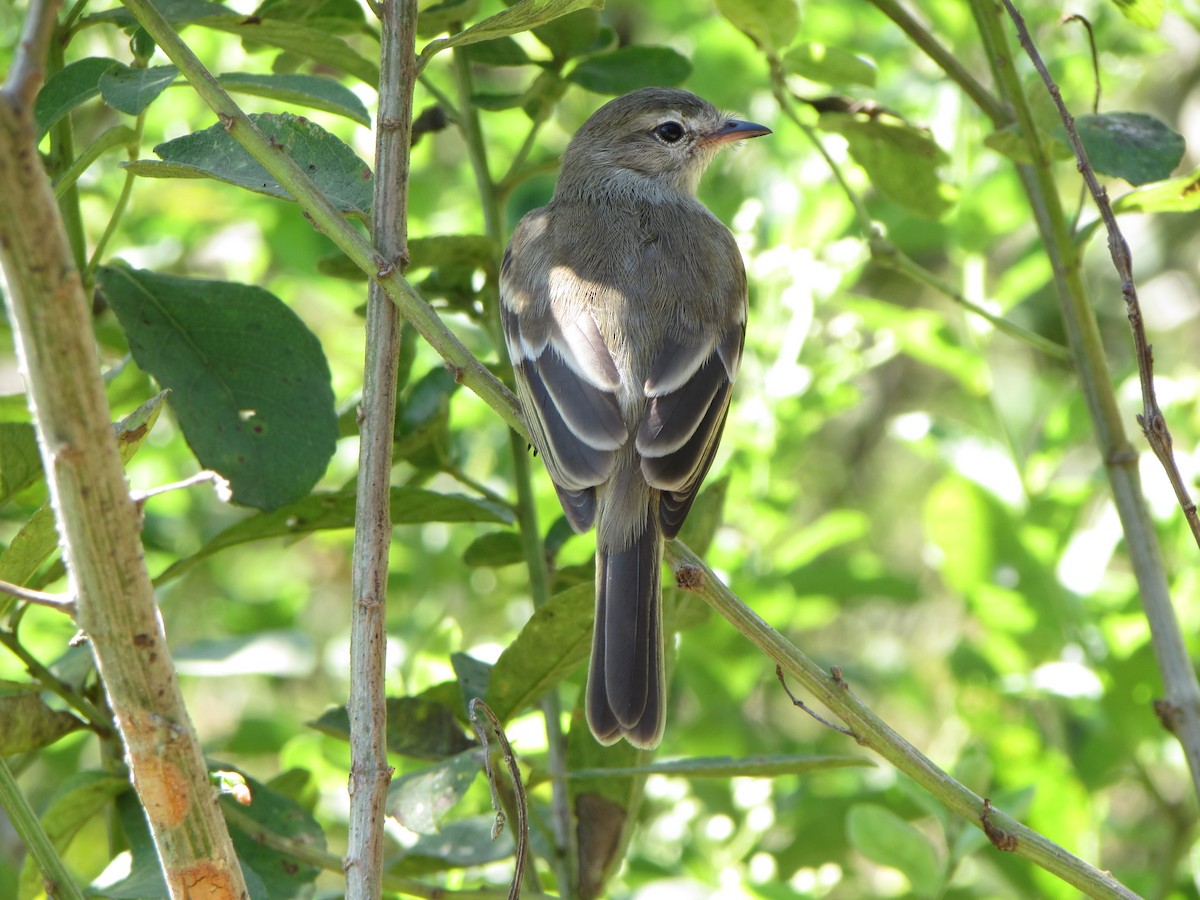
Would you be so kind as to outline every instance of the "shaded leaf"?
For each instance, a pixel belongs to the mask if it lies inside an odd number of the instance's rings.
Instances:
[[[1166,179],[1180,162],[1187,145],[1184,138],[1155,117],[1141,113],[1118,112],[1099,115],[1084,115],[1076,118],[1076,126],[1092,166],[1099,173],[1122,178],[1135,186]]]
[[[827,131],[840,134],[847,139],[851,155],[867,171],[873,185],[892,200],[914,213],[934,220],[945,214],[954,203],[955,191],[940,179],[937,170],[949,160],[927,131],[896,121],[844,113],[823,113],[819,119],[819,126]]]
[[[594,92],[613,95],[622,94],[643,87],[658,85],[678,85],[690,75],[692,68],[689,60],[674,50],[664,47],[632,46],[621,48],[605,54],[588,58],[572,70],[566,79]]]
[[[20,422],[2,422],[0,426],[0,505],[7,503],[16,494],[29,487],[43,478],[43,472],[36,434],[33,424]]]
[[[586,658],[590,644],[594,611],[594,588],[590,585],[581,585],[555,595],[534,613],[513,642],[503,651],[493,667],[487,697],[487,704],[502,722],[538,700],[547,691],[576,669]]]
[[[47,132],[52,126],[76,107],[98,95],[100,78],[107,70],[122,65],[114,59],[92,57],[68,64],[48,78],[37,95],[34,106],[35,119],[40,129],[39,138]]]
[[[333,34],[327,28],[270,19],[234,15],[205,19],[198,23],[203,26],[239,36],[248,42],[257,42],[285,50],[304,58],[327,64],[348,74],[373,87],[377,86],[379,79],[378,65],[360,54],[341,38]]]
[[[460,386],[453,374],[443,365],[438,365],[412,384],[403,397],[394,424],[394,456],[406,459],[419,468],[439,469],[444,466],[448,452],[450,399]]]
[[[463,49],[468,60],[475,64],[501,67],[526,65],[534,62],[518,42],[511,37],[506,37],[475,43]]]
[[[352,528],[354,519],[355,491],[350,489],[334,493],[318,492],[272,512],[252,516],[220,532],[193,555],[177,561],[155,580],[158,585],[177,577],[201,560],[227,547],[258,540],[281,537],[297,537],[316,531]],[[430,522],[485,522],[510,524],[514,519],[511,511],[487,500],[408,487],[392,487],[391,492],[391,520],[396,525]]]
[[[216,17],[237,15],[232,10],[218,3],[207,0],[156,0],[155,6],[168,22],[178,26]],[[115,8],[87,15],[83,20],[88,23],[110,23],[126,29],[132,30],[139,27],[136,19],[122,5]]]
[[[332,78],[305,74],[276,74],[226,73],[219,76],[218,81],[229,91],[284,101],[340,115],[365,126],[369,127],[371,122],[369,113],[362,101],[350,90]]]
[[[438,761],[476,747],[476,743],[466,735],[452,712],[442,704],[415,697],[387,698],[387,748],[389,752],[429,761]],[[319,731],[346,741],[349,737],[349,722],[347,710],[343,705],[328,710],[309,725]]]
[[[275,509],[306,495],[324,471],[336,447],[337,423],[329,370],[319,341],[290,308],[261,288],[225,282],[193,280],[123,267],[102,267],[97,281],[125,330],[135,362],[172,393],[170,402],[190,447],[203,467],[217,471],[230,482],[235,502],[263,509]]]
[[[795,0],[717,0],[717,8],[733,25],[748,35],[760,46],[769,51],[778,51],[791,44],[799,28],[799,11]]]
[[[508,858],[515,850],[512,835],[513,829],[508,828],[493,841],[492,830],[495,819],[493,815],[482,815],[446,823],[437,834],[422,835],[388,871],[393,874],[414,876],[449,869],[484,865]]]
[[[440,829],[445,816],[458,802],[481,772],[483,749],[476,747],[451,757],[433,766],[408,773],[397,778],[389,786],[385,811],[410,830],[419,834],[436,834]]]
[[[519,536],[514,531],[496,531],[479,536],[467,547],[463,554],[463,560],[466,565],[474,567],[498,568],[522,562],[525,556]]]
[[[816,82],[833,85],[856,85],[875,86],[876,68],[872,62],[846,50],[818,43],[803,43],[788,50],[783,59],[784,65],[787,71]]]
[[[524,93],[489,94],[483,93],[476,93],[471,95],[471,104],[476,108],[487,111],[499,111],[521,107],[527,97]]]
[[[51,709],[41,698],[42,687],[32,684],[12,682],[0,682],[0,721],[5,725],[0,731],[0,755],[5,756],[32,752],[49,746],[65,735],[83,727],[83,721],[64,711]]]
[[[480,0],[443,0],[420,10],[417,26],[418,37],[427,38],[435,37],[473,18],[478,10]]]
[[[463,720],[467,720],[469,706],[472,699],[486,697],[492,669],[492,665],[463,652],[451,653],[451,663],[457,679],[456,684]]]
[[[254,114],[249,117],[269,140],[294,160],[340,211],[366,219],[372,203],[372,176],[370,170],[348,145],[306,118],[285,114]],[[210,128],[157,145],[153,150],[165,163],[175,167],[164,174],[177,177],[181,165],[198,177],[208,177],[281,199],[292,200],[291,196],[218,123]],[[142,159],[135,170],[138,175],[150,174],[154,163]]]
[[[604,35],[607,30],[600,25],[599,14],[596,9],[584,9],[567,15],[534,29],[532,34],[549,50],[556,61],[562,62],[581,55],[607,48],[613,42],[606,40]]]
[[[316,866],[296,859],[295,855],[275,849],[236,822],[230,822],[229,828],[238,859],[244,870],[248,866],[261,882],[266,898],[307,896],[321,870]],[[236,806],[239,811],[260,825],[266,833],[292,840],[318,851],[327,849],[324,831],[308,810],[296,801],[239,771],[222,763],[217,767],[239,772],[250,790],[251,802],[248,806]],[[230,799],[222,799],[223,803],[235,803]]]
[[[469,235],[445,235],[417,238],[410,241],[408,246],[410,257],[409,273],[415,269],[440,267],[450,265],[470,265],[490,271],[496,270],[499,251],[495,242],[485,235]]]
[[[886,808],[872,804],[855,804],[849,811],[847,818],[847,831],[850,842],[871,861],[900,870],[905,874],[917,895],[923,897],[939,897],[943,880],[942,867],[930,842],[918,829]]]
[[[101,73],[99,81],[99,91],[105,103],[116,110],[132,115],[140,115],[178,76],[178,69],[172,65],[149,68],[133,68],[118,64]]]

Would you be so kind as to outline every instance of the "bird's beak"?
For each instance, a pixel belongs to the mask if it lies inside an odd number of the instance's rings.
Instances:
[[[701,143],[712,145],[721,145],[744,139],[767,135],[772,133],[770,129],[762,125],[752,122],[734,119],[725,121],[718,129],[703,135],[700,139]]]

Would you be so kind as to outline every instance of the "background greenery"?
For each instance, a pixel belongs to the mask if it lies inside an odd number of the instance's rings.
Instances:
[[[794,55],[790,85],[800,96],[872,103],[930,134],[945,155],[915,167],[893,156],[867,174],[850,125],[825,118],[821,140],[894,245],[971,299],[1056,343],[1064,340],[1048,262],[1009,159],[983,145],[992,125],[870,4],[780,0],[759,4],[609,0],[596,43],[571,47],[570,29],[515,38],[527,55],[571,72],[585,52],[651,46],[676,51],[648,61],[646,81],[671,80],[776,131],[722,158],[705,180],[701,197],[738,235],[752,284],[747,354],[713,481],[725,487],[724,516],[705,558],[765,620],[847,681],[892,727],[979,794],[1149,898],[1197,895],[1196,806],[1183,757],[1151,707],[1163,690],[1083,399],[1067,362],[996,329],[928,287],[874,263],[848,198],[806,136],[779,111],[765,53],[728,21],[760,9],[779,51],[803,42],[842,50],[869,64],[806,71]],[[614,896],[853,897],[875,896],[1072,897],[1073,890],[953,818],[886,764],[762,778],[652,776]],[[158,599],[205,751],[309,807],[334,854],[343,850],[348,748],[330,711],[347,696],[351,533],[344,529],[226,548],[164,579]],[[341,435],[318,489],[340,490],[355,479],[354,409],[361,383],[363,281],[328,276],[339,254],[290,204],[210,180],[139,180],[104,257],[160,272],[259,285],[283,300],[318,337],[330,370]],[[506,526],[429,521],[395,528],[389,589],[390,694],[455,700],[467,659],[494,662],[532,614],[527,575]],[[726,622],[686,606],[661,757],[869,754],[791,705],[767,660]],[[1095,86],[1084,29],[1056,21],[1065,12],[1087,16],[1099,51],[1103,110],[1148,112],[1197,145],[1197,5],[1173,2],[1157,28],[1137,27],[1113,3],[1027,4],[1031,27],[1076,113],[1089,111]],[[410,340],[394,484],[511,500],[512,464],[505,425],[469,391],[458,388],[430,348]],[[1123,217],[1156,356],[1159,392],[1189,481],[1197,468],[1198,244],[1195,214]],[[611,66],[545,93],[524,94],[542,70],[477,57],[472,74],[493,175],[503,174],[527,137],[530,115],[503,98],[521,93],[546,120],[530,153],[531,171],[504,203],[505,230],[551,195],[554,159],[577,125],[621,85]],[[413,150],[410,237],[484,234],[484,216],[463,134],[453,126],[424,134]],[[505,885],[512,866],[464,830],[490,820],[485,786],[477,781],[442,823],[468,856],[452,856],[405,828],[390,829],[395,870],[458,888]],[[503,366],[489,327],[497,255],[468,255],[460,245],[445,264],[408,273],[464,342],[485,361]],[[149,500],[144,533],[151,574],[165,572],[250,513],[195,487]],[[1145,453],[1143,473],[1182,626],[1194,656],[1200,615],[1195,546],[1157,464]],[[1137,376],[1121,296],[1102,239],[1092,239],[1084,262],[1119,398],[1136,442]],[[214,29],[192,26],[183,36],[213,72],[311,72],[339,78],[373,111],[373,91],[334,68]],[[96,739],[81,730],[13,761],[29,799],[43,811],[71,776],[107,765]],[[95,318],[114,414],[126,416],[160,389],[129,357],[131,338],[100,299]],[[132,488],[144,490],[188,476],[198,468],[174,414],[163,414],[127,470]],[[181,79],[145,110],[140,152],[212,125],[213,116]],[[119,150],[102,157],[81,179],[79,207],[90,248],[105,229],[125,179]],[[963,3],[921,3],[929,28],[986,84],[987,63]],[[44,664],[70,665],[72,625],[51,610],[21,611],[19,643]],[[99,875],[122,844],[97,806],[64,853],[84,883]],[[238,94],[247,111],[301,113],[372,159],[372,132],[343,116]],[[533,708],[509,720],[509,734],[530,775],[544,774],[545,726]],[[101,55],[132,64],[127,34],[100,24],[73,37],[66,62]],[[276,16],[331,15],[348,43],[371,61],[379,50],[343,6],[276,3]],[[451,53],[433,59],[416,91],[418,113],[458,90]],[[77,147],[127,117],[95,99],[71,112]],[[42,481],[14,493],[0,511],[6,544],[46,498]],[[556,555],[559,588],[588,578],[592,540],[570,537]],[[22,850],[0,820],[0,896],[16,895]],[[540,523],[558,541],[563,534],[553,490],[535,462]],[[0,9],[0,61],[7,69],[24,10]],[[475,21],[503,7],[490,0],[451,8],[452,20]],[[1078,174],[1069,161],[1057,169],[1066,204],[1078,204]],[[574,711],[585,673],[579,667],[562,685],[563,710]],[[428,765],[429,748],[393,758],[399,775]],[[0,650],[0,678],[29,681],[22,662]],[[7,349],[0,390],[16,396],[22,387]],[[53,560],[30,583],[61,590]],[[5,420],[28,421],[21,400],[3,401]],[[323,896],[340,891],[337,871],[316,878]],[[571,747],[591,739],[572,716]],[[1191,148],[1177,172],[1196,167]]]

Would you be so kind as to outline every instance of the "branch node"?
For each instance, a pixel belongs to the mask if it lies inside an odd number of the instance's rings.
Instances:
[[[1017,839],[1016,835],[997,826],[991,820],[992,806],[989,798],[984,798],[980,821],[985,834],[995,847],[1004,852],[1015,852],[1017,848]]]
[[[1153,709],[1163,728],[1173,734],[1178,734],[1177,729],[1183,718],[1183,713],[1179,705],[1165,699],[1156,699],[1153,703]]]
[[[694,593],[702,590],[705,582],[705,574],[702,568],[690,565],[680,565],[674,572],[676,586],[682,590]]]
[[[219,122],[227,133],[231,133],[234,129],[236,120],[230,114],[218,112],[218,116]]]

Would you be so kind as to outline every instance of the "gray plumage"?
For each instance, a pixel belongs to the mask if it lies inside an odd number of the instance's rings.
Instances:
[[[552,202],[522,218],[505,253],[501,274],[502,321],[523,411],[570,523],[577,532],[597,525],[596,616],[587,700],[588,721],[595,737],[606,745],[624,737],[639,747],[656,747],[662,735],[664,710],[661,584],[662,540],[676,537],[716,452],[738,368],[746,325],[747,291],[743,263],[731,233],[694,196],[701,175],[721,145],[770,132],[764,127],[730,118],[702,99],[679,89],[650,88],[634,92],[605,104],[577,132],[564,154]]]

